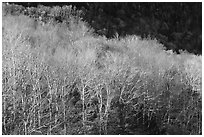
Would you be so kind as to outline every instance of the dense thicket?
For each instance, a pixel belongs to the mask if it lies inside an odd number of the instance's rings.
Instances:
[[[137,3],[124,3],[77,3],[17,3],[26,6],[32,6],[36,7],[41,4],[48,6],[54,6],[58,5],[60,6],[67,5],[71,5],[75,6],[79,9],[83,10],[83,19],[86,21],[94,28],[95,32],[101,35],[104,35],[109,38],[113,37],[117,34],[124,36],[134,34],[139,35],[143,37],[147,37],[149,35],[156,38],[162,42],[168,49],[172,49],[177,52],[182,49],[195,54],[202,54],[202,2],[183,3],[179,2],[175,3]]]
[[[40,6],[37,8],[25,8],[21,6],[3,4],[2,33],[2,134],[7,135],[23,135],[42,134],[47,135],[88,134],[112,134],[116,135],[121,134],[129,135],[148,134],[174,134],[178,135],[183,134],[202,134],[202,56],[195,55],[184,51],[179,54],[165,48],[161,43],[150,37],[142,39],[141,37],[135,35],[123,37],[117,37],[109,39],[96,34],[82,18],[83,12],[72,6],[60,6],[48,7]]]

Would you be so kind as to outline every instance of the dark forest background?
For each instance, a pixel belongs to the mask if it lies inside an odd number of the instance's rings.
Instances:
[[[158,39],[167,49],[171,49],[179,53],[179,49],[186,50],[191,53],[198,54],[202,54],[202,2],[185,2],[187,3],[180,2],[176,2],[172,3],[168,2],[164,3],[156,2],[150,3],[142,2],[134,2],[136,3],[128,2],[113,2],[109,3],[105,2],[96,2],[92,3],[88,2],[63,2],[51,2],[47,3],[43,2],[19,2],[14,4],[21,5],[25,7],[38,7],[39,5],[50,6],[59,6],[70,5],[74,6],[78,9],[83,11],[82,17],[84,21],[88,22],[91,27],[94,28],[95,32],[100,35],[105,35],[108,39],[117,36],[123,36],[136,34],[141,36],[142,38],[149,37]],[[64,21],[60,17],[56,19],[59,21]]]

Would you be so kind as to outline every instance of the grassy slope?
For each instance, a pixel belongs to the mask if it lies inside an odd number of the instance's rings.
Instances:
[[[136,36],[129,36],[119,39],[117,38],[109,40],[103,37],[93,35],[91,31],[84,22],[72,23],[68,26],[64,24],[47,24],[43,25],[25,16],[8,16],[3,16],[3,55],[2,59],[3,73],[3,110],[3,134],[107,134],[201,134],[201,56],[197,56],[185,53],[179,55],[165,51],[163,46],[156,41],[151,39],[143,40]],[[156,129],[150,130],[149,126],[156,127]],[[158,121],[152,125],[152,121]],[[138,121],[139,118],[143,119]]]

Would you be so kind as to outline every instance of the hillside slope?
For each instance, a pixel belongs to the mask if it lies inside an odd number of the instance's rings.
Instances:
[[[176,54],[171,51],[165,51],[163,45],[159,43],[156,39],[142,39],[135,35],[122,38],[117,38],[109,39],[96,35],[83,21],[72,18],[68,24],[52,22],[50,23],[42,23],[23,15],[16,16],[8,15],[4,15],[2,21],[2,31],[3,29],[2,41],[2,129],[3,134],[26,134],[24,135],[36,134],[129,134],[201,134],[202,101],[201,97],[202,91],[201,85],[202,63],[202,57],[187,53]]]

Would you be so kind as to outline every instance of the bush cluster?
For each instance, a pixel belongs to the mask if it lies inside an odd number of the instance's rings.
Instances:
[[[24,7],[20,5],[12,4],[6,3],[8,4],[3,3],[3,16],[8,15],[6,14],[15,15],[25,15],[35,19],[41,21],[45,23],[50,22],[70,22],[71,18],[75,18],[76,20],[80,20],[80,19],[83,14],[82,15],[82,10],[76,10],[76,7],[71,5],[68,6],[66,5],[62,7],[58,6],[53,7],[53,8],[41,5],[40,5],[37,7]]]
[[[2,131],[4,135],[33,135],[42,134],[46,135],[89,134],[152,134],[202,134],[202,114],[201,63],[202,57],[185,52],[179,55],[171,51],[166,51],[164,46],[155,39],[148,38],[144,39],[134,35],[121,38],[116,37],[111,39],[93,34],[93,30],[88,27],[87,24],[74,15],[66,22],[46,22],[42,23],[39,21],[24,15],[5,14],[2,18],[2,29],[3,27],[2,43]]]

